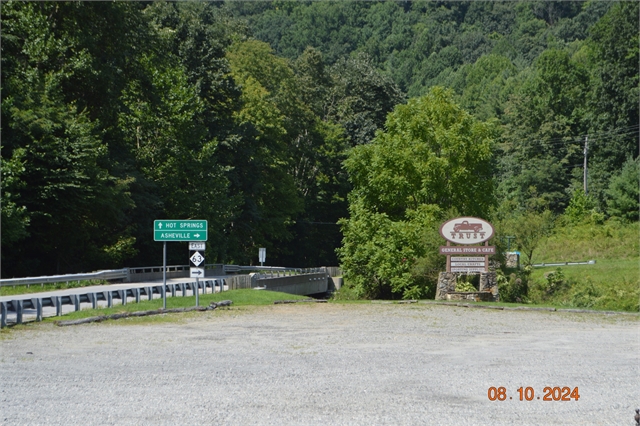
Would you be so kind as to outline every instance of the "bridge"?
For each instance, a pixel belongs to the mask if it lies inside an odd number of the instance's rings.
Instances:
[[[24,321],[25,315],[34,316],[36,321],[41,321],[44,316],[58,316],[73,310],[78,311],[84,307],[113,306],[116,301],[123,305],[162,297],[163,283],[156,281],[162,278],[162,267],[143,267],[118,270],[98,271],[94,273],[6,279],[0,280],[0,287],[24,285],[28,286],[49,283],[102,279],[124,282],[120,284],[101,285],[54,291],[0,297],[0,327],[6,327],[10,319],[19,324]],[[328,267],[302,269],[298,268],[241,266],[235,265],[206,265],[205,277],[197,281],[189,277],[189,267],[182,265],[167,267],[167,282],[164,289],[167,297],[175,297],[179,294],[183,297],[235,289],[251,288],[259,290],[268,290],[300,295],[314,295],[326,293],[334,289],[332,274],[340,273],[337,268]],[[237,272],[256,271],[249,274],[237,274]]]

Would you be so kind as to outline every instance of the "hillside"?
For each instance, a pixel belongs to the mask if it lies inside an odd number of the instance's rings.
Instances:
[[[256,263],[258,247],[267,247],[268,264],[304,267],[348,263],[348,224],[380,235],[359,234],[366,242],[381,241],[370,253],[383,266],[396,258],[379,256],[377,250],[413,253],[394,273],[418,293],[422,291],[411,271],[435,265],[423,258],[435,223],[454,214],[469,214],[482,205],[485,218],[498,221],[509,215],[592,211],[606,220],[613,216],[630,223],[638,220],[638,2],[149,2],[5,2],[2,9],[2,277],[38,275],[160,264],[163,248],[151,238],[154,219],[207,219],[209,228],[206,263]],[[177,243],[168,245],[168,263],[185,264],[187,248]],[[588,189],[582,193],[584,145],[588,144]],[[368,259],[357,259],[356,271],[367,271],[377,280]],[[368,224],[369,218],[381,218],[378,229]],[[431,121],[417,122],[415,110]],[[392,281],[378,280],[389,292]],[[460,185],[463,176],[474,185]],[[409,240],[421,242],[410,250]]]

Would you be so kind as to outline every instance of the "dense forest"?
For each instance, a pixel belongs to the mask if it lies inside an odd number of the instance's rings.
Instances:
[[[424,283],[440,260],[427,248],[437,245],[437,224],[457,214],[476,215],[504,224],[526,217],[530,223],[563,213],[576,220],[638,220],[639,2],[609,1],[419,2],[1,2],[2,278],[161,264],[161,244],[152,241],[152,224],[155,219],[208,219],[207,263],[256,264],[258,247],[267,247],[267,264],[296,267],[342,264],[369,297],[392,293],[408,297],[424,296]],[[186,264],[187,250],[182,243],[169,244],[169,264]],[[585,144],[588,164],[587,193],[584,189]]]

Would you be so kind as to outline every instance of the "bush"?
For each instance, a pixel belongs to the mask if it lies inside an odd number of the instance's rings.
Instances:
[[[471,282],[464,280],[459,280],[456,284],[455,291],[458,292],[477,292],[478,290]]]
[[[528,284],[530,272],[530,268],[523,270],[511,273],[508,277],[501,271],[497,271],[497,282],[501,301],[519,303],[528,301]]]
[[[624,165],[620,174],[611,179],[609,187],[606,192],[608,211],[609,215],[631,221],[637,221],[639,217],[638,200],[640,192],[638,183],[639,179],[639,171],[638,160],[629,159]]]
[[[575,307],[584,308],[592,308],[598,304],[598,300],[601,296],[600,290],[597,288],[591,280],[587,280],[587,281],[573,292],[571,299],[571,305]]]
[[[558,293],[566,287],[566,283],[564,274],[561,268],[557,268],[554,272],[549,272],[546,276],[547,281],[545,291],[548,296],[551,296]]]

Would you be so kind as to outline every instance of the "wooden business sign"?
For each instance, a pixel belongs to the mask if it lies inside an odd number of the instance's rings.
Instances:
[[[447,246],[440,246],[440,254],[447,255],[447,272],[470,273],[479,273],[488,271],[488,256],[495,253],[495,246],[488,246],[488,240],[494,236],[494,227],[488,222],[482,219],[474,217],[458,217],[450,220],[442,224],[440,228],[440,233],[443,238],[447,240]],[[452,257],[452,255],[462,255],[467,257]],[[471,246],[471,244],[480,244],[484,242],[484,245],[477,245]],[[463,245],[452,246],[451,243]]]
[[[440,233],[443,238],[452,243],[468,245],[469,244],[478,244],[486,241],[493,237],[494,233],[494,228],[490,223],[482,219],[471,217],[459,217],[448,221],[442,224],[440,228]]]

